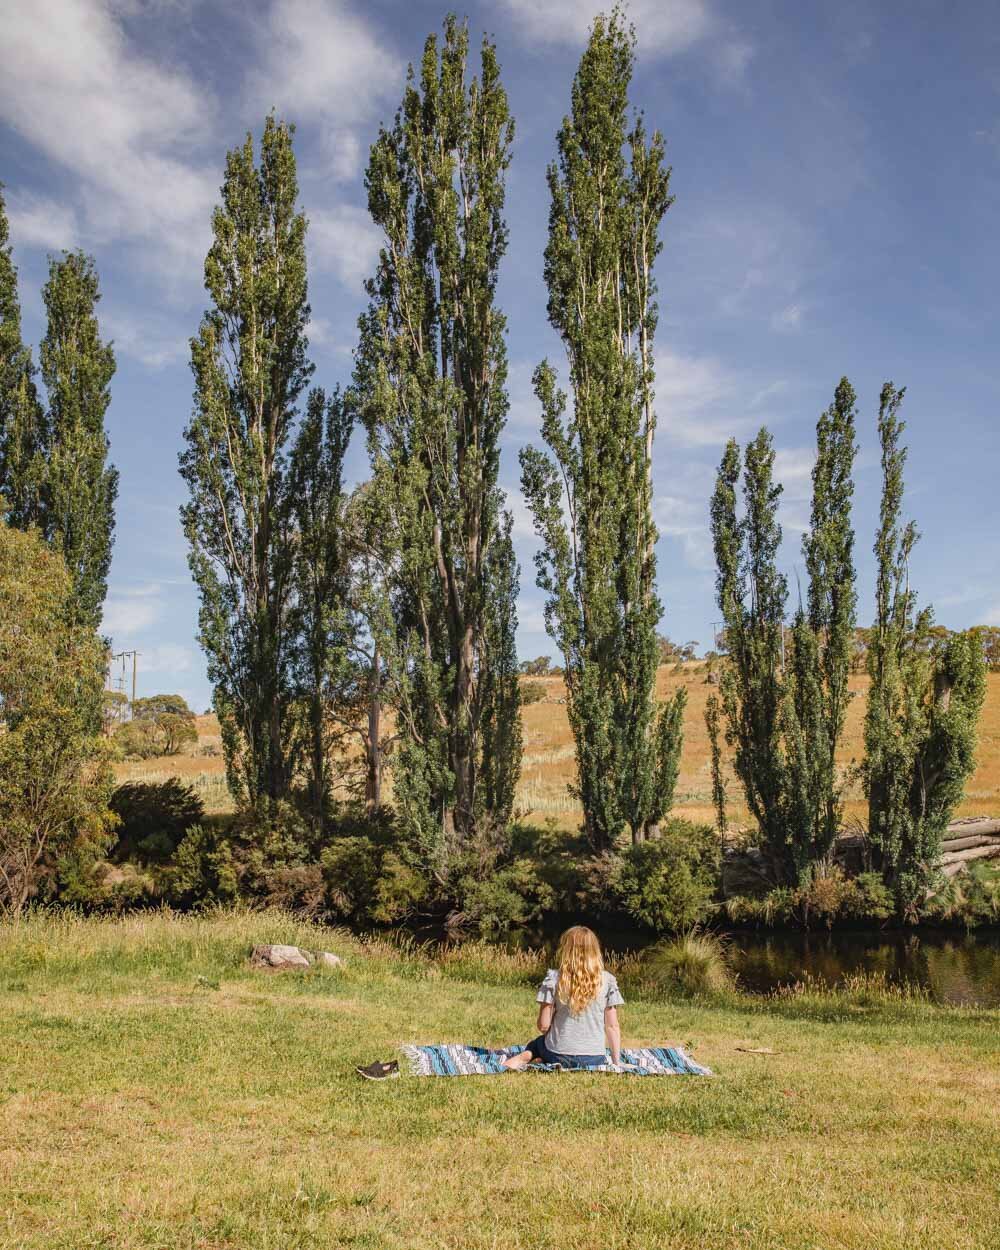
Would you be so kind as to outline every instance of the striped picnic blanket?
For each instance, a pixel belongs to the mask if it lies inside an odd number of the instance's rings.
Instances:
[[[453,1076],[502,1074],[505,1070],[501,1064],[508,1056],[520,1053],[524,1048],[518,1045],[498,1050],[461,1044],[441,1045],[405,1045],[401,1048],[413,1074],[419,1076]],[[607,1063],[600,1067],[568,1070],[643,1076],[697,1075],[702,1076],[712,1075],[710,1069],[694,1062],[683,1049],[675,1047],[649,1047],[622,1050],[622,1065],[612,1065],[609,1054]],[[561,1070],[557,1064],[532,1063],[527,1070],[549,1072]]]

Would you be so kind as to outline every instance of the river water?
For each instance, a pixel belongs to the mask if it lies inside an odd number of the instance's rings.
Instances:
[[[741,932],[729,935],[732,963],[744,991],[766,993],[809,975],[835,985],[853,973],[880,973],[893,983],[907,982],[927,989],[937,1001],[954,1005],[1000,1006],[1000,932],[995,929],[970,934],[932,930],[911,931]]]
[[[883,974],[891,983],[906,983],[927,989],[936,1001],[952,1005],[1000,1007],[1000,929],[994,927],[969,933],[954,929],[886,930],[785,931],[742,930],[724,934],[733,971],[737,974],[739,987],[749,993],[766,994],[810,976],[835,986],[854,973]],[[656,940],[638,930],[597,926],[604,948],[617,953],[643,950]],[[558,932],[522,931],[510,934],[508,945],[542,947],[553,956]]]

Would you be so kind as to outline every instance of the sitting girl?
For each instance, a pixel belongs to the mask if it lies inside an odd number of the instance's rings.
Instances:
[[[610,1049],[612,1063],[619,1065],[621,1041],[617,1009],[624,1001],[614,976],[605,970],[597,937],[589,928],[574,925],[562,935],[557,954],[557,968],[549,970],[538,991],[537,1000],[540,1004],[537,1021],[540,1035],[530,1042],[524,1051],[505,1060],[503,1067],[521,1071],[534,1061],[559,1064],[565,1067],[595,1067],[607,1063],[605,1044]]]

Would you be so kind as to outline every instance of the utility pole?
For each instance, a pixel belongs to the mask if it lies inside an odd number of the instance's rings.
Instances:
[[[122,675],[118,681],[118,688],[124,693],[125,684],[126,662],[131,656],[132,664],[131,699],[129,706],[129,719],[134,718],[134,708],[137,692],[137,658],[139,653],[135,650],[125,650],[118,653],[109,653],[109,671],[111,663],[121,661],[121,671]]]

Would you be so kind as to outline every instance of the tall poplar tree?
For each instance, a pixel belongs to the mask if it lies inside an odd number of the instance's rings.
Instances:
[[[906,391],[886,382],[881,391],[878,423],[883,481],[879,528],[874,548],[877,563],[876,610],[867,656],[870,685],[864,731],[866,756],[862,769],[869,806],[869,833],[877,862],[904,918],[914,919],[937,870],[941,840],[974,766],[978,719],[985,695],[985,658],[973,633],[950,636],[942,645],[932,645],[932,609],[916,610],[916,596],[909,582],[909,560],[918,536],[914,522],[901,523],[906,448],[900,445],[904,426],[898,414]]]
[[[49,441],[46,415],[37,393],[31,352],[22,339],[21,314],[17,286],[17,271],[13,262],[5,204],[0,183],[0,497],[4,502],[7,524],[19,529],[44,525],[45,454]]]
[[[107,463],[109,446],[104,419],[110,400],[110,384],[116,368],[113,347],[101,339],[96,310],[100,297],[95,261],[79,251],[50,262],[49,279],[42,291],[48,319],[40,353],[41,369],[48,400],[43,497],[43,533],[60,549],[73,582],[76,621],[97,630],[102,616],[114,537],[118,471]]]
[[[817,422],[817,456],[812,475],[813,490],[810,528],[803,538],[802,548],[808,579],[807,605],[798,610],[793,624],[786,727],[789,773],[789,820],[794,833],[794,855],[800,876],[829,853],[840,829],[842,781],[838,775],[835,757],[851,696],[848,685],[856,619],[856,578],[853,559],[854,534],[851,519],[854,462],[856,454],[856,395],[846,376],[836,387],[834,401]]]
[[[636,843],[644,839],[671,806],[680,743],[681,701],[655,711],[656,627],[662,611],[654,589],[656,533],[652,518],[652,451],[655,426],[652,344],[658,318],[652,267],[661,249],[660,225],[672,201],[661,134],[648,138],[641,117],[628,123],[628,92],[634,65],[635,37],[617,8],[609,18],[598,15],[573,84],[571,111],[558,133],[558,159],[547,171],[551,202],[545,262],[549,319],[564,341],[569,364],[572,413],[547,361],[535,371],[535,389],[543,410],[542,434],[549,452],[527,447],[521,455],[523,489],[541,542],[536,561],[538,585],[548,593],[546,626],[563,655],[569,717],[576,745],[577,788],[589,841],[595,849],[612,848],[627,827]]]
[[[786,654],[785,612],[788,582],[776,567],[782,534],[777,515],[782,486],[773,480],[774,452],[770,434],[764,428],[746,449],[743,466],[743,510],[738,515],[737,500],[741,456],[736,442],[729,442],[720,467],[710,512],[717,570],[717,600],[724,619],[728,656],[721,675],[721,709],[711,708],[710,731],[713,735],[713,786],[718,803],[722,784],[716,754],[720,710],[724,714],[727,742],[735,749],[734,766],[757,824],[774,881],[798,884],[829,854],[840,828],[842,782],[835,762],[850,697],[848,685],[856,618],[856,596],[851,513],[855,451],[856,397],[848,380],[842,377],[831,404],[818,420],[810,526],[801,543],[808,579],[807,596],[795,615]]]
[[[298,431],[290,459],[289,480],[291,513],[295,528],[292,578],[295,594],[293,621],[297,639],[294,667],[296,682],[305,706],[305,754],[310,802],[314,819],[320,825],[328,809],[333,784],[332,747],[337,735],[331,712],[344,702],[345,689],[353,684],[350,645],[354,635],[350,589],[351,555],[345,523],[346,500],[343,490],[343,468],[352,428],[352,416],[339,389],[329,399],[318,387],[309,394],[307,413]]]
[[[195,403],[179,464],[191,497],[180,513],[190,548],[189,563],[200,593],[200,641],[207,655],[232,790],[240,803],[270,806],[287,795],[293,779],[300,742],[294,709],[297,692],[292,672],[297,642],[290,606],[294,589],[292,518],[287,489],[286,449],[302,394],[313,370],[307,359],[306,217],[297,209],[298,188],[291,127],[269,116],[264,127],[257,164],[252,136],[228,154],[221,204],[213,213],[213,241],[205,263],[205,285],[212,302],[191,345]]]
[[[418,77],[412,68],[396,122],[373,145],[366,177],[370,213],[385,237],[375,275],[367,284],[370,306],[361,320],[355,383],[359,413],[367,431],[373,475],[367,504],[383,547],[392,624],[379,639],[397,708],[399,740],[393,772],[397,806],[407,826],[421,838],[430,858],[507,824],[520,763],[519,696],[514,641],[517,572],[498,480],[500,435],[507,415],[505,319],[494,302],[499,265],[508,243],[503,208],[513,129],[494,46],[483,40],[479,76],[467,83],[468,30],[449,15],[440,47],[434,35],[426,43]]]
[[[75,622],[94,631],[100,625],[113,546],[118,473],[108,462],[109,442],[104,424],[116,362],[112,346],[102,340],[96,310],[101,295],[94,260],[78,251],[50,260],[48,281],[42,290],[48,325],[40,350],[41,372],[47,394],[47,406],[39,398],[30,350],[22,341],[16,270],[12,261],[8,224],[0,194],[0,495],[5,502],[7,524],[20,529],[36,526],[49,543],[59,548],[73,583],[71,602]]]
[[[787,579],[777,570],[777,555],[782,537],[777,515],[782,486],[773,479],[775,452],[770,434],[762,428],[743,456],[743,514],[737,514],[737,495],[741,466],[740,450],[734,439],[726,445],[711,503],[711,523],[717,570],[717,602],[723,618],[728,656],[721,670],[720,699],[726,725],[726,740],[734,750],[733,766],[743,788],[750,813],[757,822],[764,854],[776,882],[794,881],[796,874],[793,831],[788,818],[789,775],[783,740],[786,687],[782,658]]]

